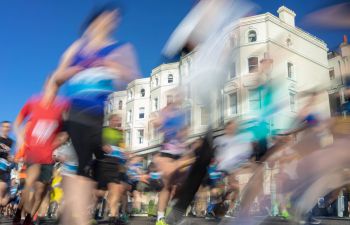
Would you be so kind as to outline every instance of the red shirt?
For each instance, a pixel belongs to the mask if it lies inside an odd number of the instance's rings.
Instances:
[[[25,136],[26,151],[25,156],[27,162],[32,163],[49,164],[53,163],[52,154],[55,146],[53,146],[56,136],[60,131],[62,127],[62,114],[68,107],[68,102],[63,99],[57,97],[51,105],[47,107],[42,106],[40,103],[42,96],[38,96],[33,98],[32,98],[25,104],[20,113],[20,114],[24,119],[27,118],[27,122]]]

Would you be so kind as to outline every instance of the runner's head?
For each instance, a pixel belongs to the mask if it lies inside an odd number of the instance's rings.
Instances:
[[[109,125],[109,127],[114,128],[120,127],[121,119],[121,117],[117,114],[114,114],[110,115],[108,119]]]
[[[235,121],[232,120],[228,121],[225,125],[225,134],[228,135],[233,135],[235,133],[237,125],[236,127],[236,125]]]
[[[113,4],[108,4],[96,10],[91,14],[83,25],[82,30],[83,30],[83,34],[89,37],[90,38],[94,38],[97,36],[107,37],[109,36],[114,32],[118,25],[120,21],[121,17],[121,7],[117,5]]]
[[[10,121],[2,121],[1,124],[1,135],[4,137],[8,137],[9,133],[11,129],[11,125]]]

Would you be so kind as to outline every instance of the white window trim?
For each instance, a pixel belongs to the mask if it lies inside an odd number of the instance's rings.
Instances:
[[[258,72],[260,67],[259,62],[259,56],[253,55],[251,56],[249,56],[246,61],[247,63],[247,73],[249,74],[253,74]],[[255,56],[257,59],[258,65],[257,63],[258,68],[257,66],[257,71],[253,72],[250,72],[249,69],[249,60],[250,58],[254,58]]]
[[[328,74],[329,78],[332,82],[333,79],[334,81],[336,76],[335,75],[335,71],[334,67],[330,67],[332,68],[329,68]],[[332,71],[333,69],[334,76],[332,80],[330,76],[330,71]]]
[[[227,102],[228,116],[232,116],[240,114],[239,113],[238,103],[239,101],[238,92],[236,91],[232,91],[234,92],[229,92],[227,96]],[[231,109],[230,100],[230,95],[233,95],[231,94],[236,94],[236,109],[237,107],[236,113],[232,113]]]
[[[257,43],[259,39],[259,37],[258,39],[259,33],[258,34],[257,29],[253,27],[249,27],[245,34],[246,43],[250,44]],[[249,32],[251,31],[255,31],[256,35],[256,41],[252,42],[249,41]]]
[[[120,100],[118,102],[118,110],[123,110],[123,102],[124,101]],[[121,103],[121,104],[120,105],[120,103]],[[120,108],[120,106],[121,106],[121,107]]]
[[[145,119],[145,107],[139,107],[139,112],[138,114],[139,116],[138,115],[139,119]],[[140,117],[141,113],[141,109],[143,109],[143,113],[142,111],[143,115],[143,118]]]
[[[248,99],[247,97],[248,101],[248,107],[250,112],[254,112],[256,111],[251,108],[250,99],[250,92],[254,90],[258,90],[258,88],[250,88],[252,89],[248,89]],[[259,100],[260,108],[257,110],[261,110],[262,99],[260,98],[262,98],[261,93],[261,91],[259,91]]]
[[[174,82],[174,75],[170,73],[169,73],[167,77],[167,83],[169,84],[173,84]],[[171,77],[172,82],[169,82],[169,78],[171,75],[172,79]]]
[[[140,90],[140,97],[146,97],[146,89],[142,87]],[[144,96],[142,96],[142,90],[144,90]]]
[[[296,80],[296,68],[295,64],[291,61],[287,61],[286,65],[286,69],[287,79],[294,81]],[[292,73],[290,78],[288,72],[288,67],[289,63],[292,64]]]
[[[144,139],[145,133],[144,135],[144,129],[137,129],[137,132],[138,144],[144,144]],[[142,136],[140,135],[140,131],[143,131],[142,134]]]

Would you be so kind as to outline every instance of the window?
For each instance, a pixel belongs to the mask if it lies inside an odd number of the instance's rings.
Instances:
[[[209,115],[208,110],[204,107],[199,108],[201,109],[201,125],[207,125],[209,122]]]
[[[138,129],[138,142],[139,144],[143,144],[144,140],[144,130],[142,129]]]
[[[173,83],[173,76],[174,75],[170,74],[168,76],[168,83]]]
[[[133,93],[130,89],[129,94],[129,99],[131,99],[133,95]]]
[[[293,64],[289,62],[287,63],[288,77],[288,78],[292,79],[293,78],[294,68]]]
[[[154,108],[153,106],[155,112],[156,111],[158,110],[158,98],[154,98]]]
[[[131,122],[132,112],[131,110],[128,110],[127,115],[127,122]]]
[[[156,139],[155,138],[156,127],[155,129],[151,124],[149,127],[150,140]]]
[[[171,95],[167,95],[166,99],[167,97],[167,105],[168,105],[173,102],[173,96]]]
[[[291,47],[292,46],[292,42],[290,38],[287,38],[286,43],[288,47]]]
[[[234,115],[237,114],[237,93],[231,93],[233,94],[229,94],[229,111],[230,115]]]
[[[130,147],[131,141],[131,135],[130,131],[127,131],[126,134],[126,141],[127,145],[129,145]]]
[[[234,61],[231,65],[231,67],[229,73],[229,78],[232,79],[236,77],[236,65]]]
[[[159,82],[159,79],[157,78],[155,78],[155,86],[158,86]]]
[[[253,90],[249,90],[249,106],[251,111],[256,111],[260,109],[261,107],[261,94],[259,89],[251,89]]]
[[[113,104],[111,98],[108,102],[107,112],[108,110],[108,112],[112,112],[113,110]]]
[[[295,112],[296,109],[295,108],[296,104],[295,106],[295,94],[293,93],[289,93],[290,101],[290,108],[292,112]]]
[[[249,43],[254,42],[257,40],[257,36],[256,31],[252,30],[251,29],[248,33],[248,41]]]
[[[258,71],[258,57],[251,57],[249,58],[248,59],[248,65],[249,73],[253,73]]]
[[[118,104],[118,109],[121,110],[123,109],[123,101],[121,99]]]
[[[145,97],[145,89],[143,87],[140,91],[140,93],[141,97]]]
[[[145,117],[145,108],[144,107],[140,107],[139,110],[139,118],[142,119]]]
[[[335,78],[335,74],[334,69],[333,67],[330,71],[329,69],[329,76],[330,80],[336,79]]]

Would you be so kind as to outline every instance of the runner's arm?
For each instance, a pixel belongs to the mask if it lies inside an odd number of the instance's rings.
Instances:
[[[21,126],[26,118],[29,114],[31,109],[30,108],[30,101],[28,101],[23,107],[20,112],[16,118],[14,123],[13,128],[17,141],[17,147],[20,148],[21,148],[24,143],[24,137],[25,129],[22,127]]]
[[[113,52],[105,58],[104,58],[102,62],[103,66],[105,66],[115,71],[115,72],[122,81],[128,83],[133,80],[137,78],[140,74],[136,55],[134,48],[131,44],[127,43]]]
[[[55,70],[50,78],[47,83],[44,92],[44,103],[48,104],[48,103],[52,102],[55,97],[56,96],[60,86],[63,84],[74,75],[83,69],[79,66],[70,66],[72,58],[74,55],[78,46],[78,41],[74,43],[73,43],[63,55],[59,64],[56,70]]]

